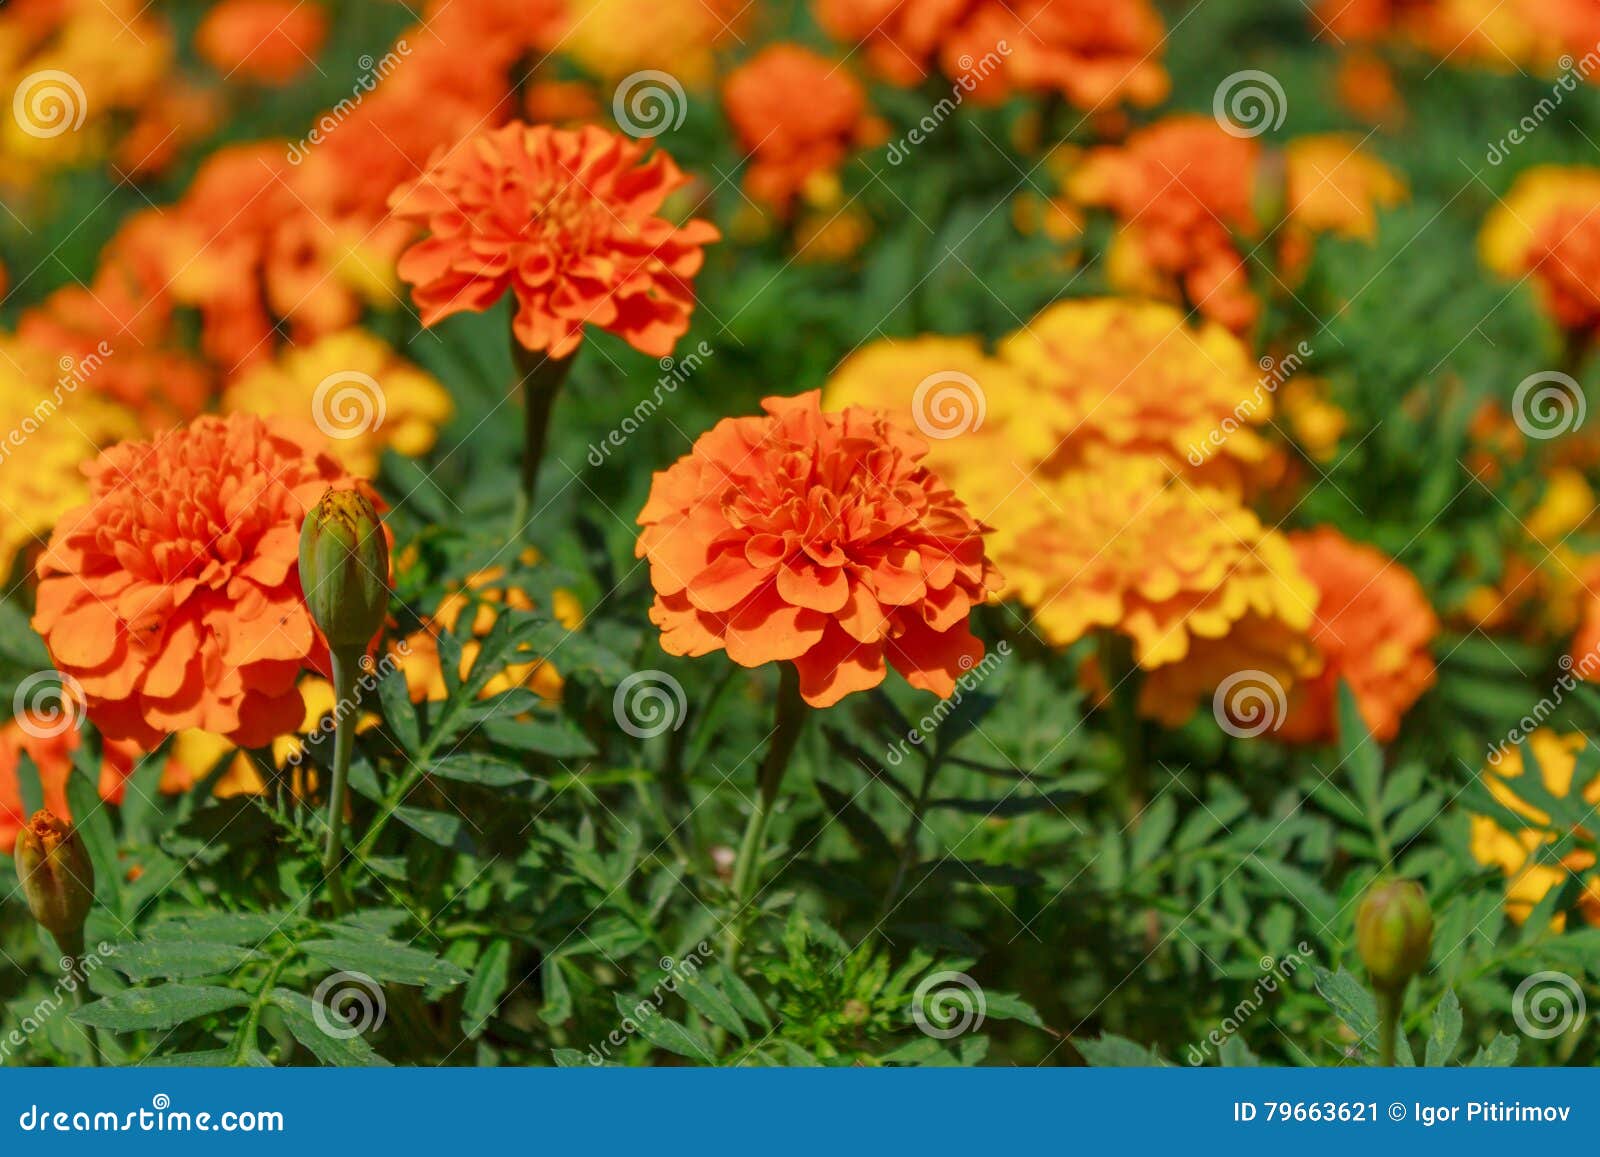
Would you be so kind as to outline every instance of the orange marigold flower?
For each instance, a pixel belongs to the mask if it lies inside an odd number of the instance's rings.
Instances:
[[[750,196],[786,214],[794,198],[814,175],[835,171],[855,148],[871,143],[882,136],[882,125],[869,115],[864,88],[843,66],[797,44],[781,43],[768,46],[730,74],[723,87],[723,106],[744,150],[753,155],[743,182]]]
[[[284,85],[312,66],[327,33],[327,15],[319,5],[301,0],[224,0],[210,9],[196,32],[196,48],[202,58],[219,72],[271,85]]]
[[[44,807],[63,819],[70,820],[71,812],[66,797],[66,783],[73,769],[73,756],[83,741],[80,727],[70,725],[70,717],[57,715],[53,704],[50,714],[44,715],[28,710],[0,726],[0,849],[7,855],[11,854],[17,832],[27,819],[19,775],[22,755],[26,754],[38,772]],[[101,769],[97,787],[101,799],[120,805],[128,779],[138,767],[144,754],[136,742],[103,739]],[[160,784],[164,792],[179,792],[188,787],[188,780],[164,770]]]
[[[191,727],[211,731],[248,747],[260,746],[297,727],[305,710],[295,682],[303,666],[324,666],[326,653],[301,597],[296,570],[300,522],[329,486],[357,486],[331,456],[309,450],[257,416],[236,414],[225,418],[206,416],[153,442],[120,442],[87,466],[91,501],[61,518],[36,570],[40,579],[33,625],[43,637],[58,668],[77,679],[85,693],[89,718],[107,735],[153,746],[166,734]]]
[[[401,255],[398,274],[410,283],[425,326],[462,311],[484,311],[509,289],[517,298],[513,332],[526,348],[563,358],[579,347],[585,323],[613,332],[650,356],[666,356],[687,329],[693,306],[692,279],[703,262],[703,246],[720,236],[712,224],[694,219],[679,227],[656,213],[669,194],[688,180],[664,151],[645,159],[650,146],[592,126],[573,131],[515,122],[472,138],[436,156],[425,176],[395,191],[390,202],[397,217],[427,228],[430,234]]]
[[[327,447],[354,476],[371,477],[377,473],[382,452],[386,447],[411,458],[425,454],[434,446],[439,428],[453,416],[453,403],[447,390],[430,374],[401,358],[384,341],[362,330],[349,330],[324,338],[308,346],[292,347],[273,363],[260,363],[227,388],[222,400],[225,412],[245,412],[276,417],[299,427],[297,434],[305,444],[318,444],[320,435],[329,439]]]
[[[1402,716],[1435,681],[1435,667],[1428,649],[1440,625],[1417,579],[1404,567],[1371,546],[1352,542],[1330,527],[1289,535],[1298,564],[1317,590],[1316,617],[1309,636],[1321,659],[1321,671],[1314,679],[1299,683],[1290,697],[1288,714],[1276,734],[1287,741],[1318,742],[1338,737],[1337,690],[1340,681],[1348,682],[1369,732],[1382,743],[1396,736]]]
[[[656,599],[651,612],[666,652],[697,656],[724,649],[733,661],[749,668],[773,661],[794,661],[805,701],[820,708],[883,681],[886,659],[915,686],[946,697],[984,651],[968,625],[970,612],[1002,584],[982,544],[986,529],[921,460],[927,447],[920,439],[879,412],[859,407],[825,415],[814,390],[793,398],[767,398],[764,417],[725,419],[697,440],[690,454],[654,476],[650,497],[637,519],[643,528],[635,553],[649,560]]]
[[[1580,847],[1567,854],[1558,864],[1542,859],[1540,849],[1555,842],[1561,832],[1551,830],[1551,817],[1522,798],[1516,781],[1532,773],[1523,752],[1530,749],[1544,791],[1559,799],[1571,794],[1575,770],[1582,759],[1586,769],[1594,765],[1587,738],[1579,733],[1560,734],[1544,727],[1532,733],[1522,745],[1503,747],[1491,756],[1482,778],[1497,802],[1529,821],[1529,826],[1512,831],[1488,816],[1472,816],[1471,853],[1478,862],[1500,868],[1507,878],[1505,908],[1511,919],[1520,925],[1553,887],[1559,887],[1573,874],[1591,873],[1596,861],[1593,852]],[[1600,927],[1600,877],[1589,874],[1576,903],[1587,923]],[[1600,805],[1600,777],[1590,779],[1582,794],[1586,802]],[[1558,931],[1565,927],[1565,913],[1557,914],[1552,924]]]
[[[1238,332],[1250,326],[1260,309],[1250,289],[1243,259],[1235,243],[1234,235],[1253,236],[1258,227],[1253,203],[1260,155],[1259,142],[1227,133],[1212,117],[1179,114],[1130,135],[1126,144],[1093,149],[1067,180],[1067,193],[1081,204],[1106,207],[1121,224],[1116,246],[1108,261],[1112,282],[1125,291],[1185,297],[1206,315]]]
[[[1175,477],[1158,459],[1100,453],[1092,456],[1084,467],[1041,481],[1033,488],[1032,519],[1023,521],[1010,550],[995,559],[1012,583],[1008,590],[1032,609],[1036,625],[1051,644],[1066,647],[1098,627],[1113,630],[1132,639],[1134,662],[1148,671],[1185,660],[1196,643],[1227,638],[1247,619],[1273,621],[1292,632],[1303,632],[1311,623],[1316,591],[1301,574],[1285,538],[1267,528],[1229,492]]]
[[[1032,0],[1016,6],[1021,23],[1005,44],[1010,49],[1009,72],[1016,85],[1030,90],[1059,92],[1077,108],[1094,112],[1123,101],[1145,108],[1166,99],[1170,84],[1159,59],[1165,32],[1160,16],[1145,0],[1108,4],[1101,0]]]
[[[1600,167],[1537,165],[1521,174],[1503,200],[1487,215],[1479,237],[1479,253],[1486,266],[1503,277],[1520,279],[1530,273],[1543,303],[1560,324],[1572,329],[1591,330],[1600,325],[1600,239]]]

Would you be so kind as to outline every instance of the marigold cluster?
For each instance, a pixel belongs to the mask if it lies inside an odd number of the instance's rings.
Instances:
[[[1541,301],[1560,326],[1591,335],[1600,325],[1600,187],[1600,169],[1580,166],[1537,166],[1522,173],[1504,199],[1487,215],[1479,237],[1479,252],[1487,267],[1504,277],[1517,280],[1530,275]]]
[[[824,414],[816,392],[765,400],[766,417],[725,419],[696,441],[693,451],[654,477],[650,498],[639,516],[638,556],[648,559],[656,597],[650,615],[669,654],[700,655],[723,649],[740,666],[793,661],[806,702],[821,708],[883,681],[886,661],[915,686],[944,696],[984,652],[968,625],[970,611],[1001,586],[999,575],[984,554],[983,527],[925,464],[925,443],[878,411],[859,408]]]

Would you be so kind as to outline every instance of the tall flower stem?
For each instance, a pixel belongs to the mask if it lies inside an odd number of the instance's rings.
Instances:
[[[780,663],[780,678],[775,725],[758,777],[758,797],[750,815],[736,859],[732,884],[735,911],[726,928],[724,966],[732,972],[737,959],[740,942],[739,933],[746,910],[754,895],[759,880],[759,865],[764,853],[766,831],[794,750],[808,714],[807,706],[801,696],[797,669],[791,663]]]
[[[332,653],[332,670],[335,693],[335,741],[333,775],[329,793],[327,842],[323,862],[323,876],[329,883],[335,911],[341,915],[351,907],[340,873],[343,856],[343,823],[349,771],[357,722],[357,691],[356,674],[362,654],[339,650]]]
[[[1392,1068],[1396,1063],[1397,1039],[1400,1027],[1404,988],[1396,989],[1380,987],[1375,990],[1378,1015],[1379,1047],[1379,1065]]]
[[[513,335],[511,345],[513,363],[523,391],[525,427],[519,491],[514,505],[511,536],[519,536],[534,511],[539,471],[543,461],[553,406],[576,357],[572,356],[556,359],[541,351],[530,351]]]
[[[76,936],[56,937],[58,946],[61,950],[71,984],[72,999],[75,1008],[80,1009],[86,1004],[88,975],[83,965],[85,948],[81,930]],[[100,1067],[103,1062],[96,1027],[83,1024],[82,1029],[85,1038],[88,1067]]]

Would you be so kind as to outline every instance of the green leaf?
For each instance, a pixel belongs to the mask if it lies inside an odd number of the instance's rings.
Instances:
[[[225,1009],[246,1006],[250,999],[242,992],[221,987],[178,984],[167,984],[151,988],[131,989],[108,996],[75,1011],[71,1016],[80,1023],[117,1032],[166,1029]]]
[[[1046,1027],[1036,1010],[1029,1004],[1016,995],[1008,993],[985,993],[985,1016],[998,1019],[1019,1021],[1032,1027],[1042,1029]]]
[[[388,732],[405,752],[415,754],[421,747],[421,739],[415,708],[409,699],[409,691],[404,672],[397,667],[390,670],[379,683],[377,689],[379,702]]]
[[[1177,820],[1177,803],[1169,793],[1162,795],[1139,815],[1130,843],[1130,854],[1133,867],[1137,870],[1153,859],[1166,844]]]
[[[570,990],[564,975],[561,956],[552,956],[545,959],[541,968],[544,1002],[539,1011],[540,1018],[548,1024],[559,1025],[572,1017],[573,1005]]]
[[[747,983],[730,970],[719,966],[717,972],[720,988],[733,1006],[746,1020],[761,1027],[764,1032],[770,1032],[772,1027],[770,1018],[756,993]]]
[[[624,1020],[623,1032],[630,1025],[649,1042],[657,1047],[702,1063],[712,1063],[714,1058],[709,1044],[682,1024],[665,1016],[647,999],[631,1006],[623,995],[617,994],[615,998],[617,1010]]]
[[[1509,1067],[1515,1064],[1519,1048],[1518,1042],[1515,1038],[1498,1033],[1488,1046],[1481,1047],[1470,1063],[1470,1067]]]
[[[73,817],[73,826],[83,841],[94,868],[96,898],[109,909],[118,910],[119,889],[122,876],[118,861],[116,840],[111,821],[110,805],[100,798],[97,783],[75,760],[66,785],[67,801]]]
[[[487,755],[462,753],[447,756],[432,763],[428,769],[430,775],[441,778],[492,787],[501,787],[532,780],[531,776],[515,763]]]
[[[344,1067],[388,1066],[389,1062],[379,1056],[361,1036],[353,1031],[340,1030],[338,1035],[330,1035],[322,1026],[322,1022],[339,1023],[337,1015],[319,1007],[305,995],[282,988],[273,988],[268,1001],[282,1013],[285,1023],[294,1037],[320,1060],[326,1064]]]
[[[1167,1062],[1151,1050],[1128,1039],[1108,1033],[1097,1040],[1084,1039],[1073,1042],[1091,1066],[1100,1067],[1166,1067]]]
[[[307,941],[300,946],[310,958],[334,970],[365,974],[373,979],[417,986],[460,983],[468,979],[467,974],[457,966],[422,950],[387,941],[335,939]]]
[[[1435,1011],[1425,1053],[1425,1065],[1429,1067],[1440,1067],[1446,1065],[1454,1054],[1462,1031],[1462,1015],[1460,1003],[1453,988],[1449,988],[1445,993]]]
[[[462,835],[462,818],[458,815],[410,807],[396,806],[393,812],[394,817],[430,841],[443,847],[456,849]]]
[[[535,718],[495,718],[485,723],[480,730],[496,745],[560,759],[579,759],[597,754],[594,744],[565,716],[545,719]]]
[[[695,975],[678,984],[678,991],[688,1005],[710,1021],[742,1039],[747,1039],[748,1035],[743,1021],[728,998],[710,986],[702,976]]]
[[[476,964],[463,999],[461,1026],[466,1035],[476,1037],[496,1010],[509,982],[510,942],[504,939],[495,939],[488,944]]]
[[[178,979],[229,973],[246,963],[266,959],[266,955],[253,949],[223,944],[184,940],[154,941],[117,944],[106,960],[113,968],[135,981],[159,978]]]
[[[149,927],[145,934],[145,940],[190,940],[237,946],[255,947],[281,929],[294,926],[295,918],[289,914],[269,912],[265,913],[224,913],[184,916],[162,921]]]

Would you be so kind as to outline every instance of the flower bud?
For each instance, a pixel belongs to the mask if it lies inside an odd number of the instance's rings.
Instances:
[[[1395,879],[1377,883],[1368,892],[1358,912],[1356,922],[1357,946],[1374,988],[1396,992],[1426,966],[1431,951],[1432,917],[1423,889],[1415,881]]]
[[[18,834],[14,852],[16,870],[31,911],[37,922],[52,934],[64,952],[75,955],[82,942],[83,925],[94,898],[94,875],[92,863],[75,830],[47,810],[39,810]]]
[[[386,534],[373,504],[356,489],[329,490],[303,520],[299,549],[299,577],[305,601],[313,619],[333,652],[364,651],[383,625],[388,603],[389,552]]]

